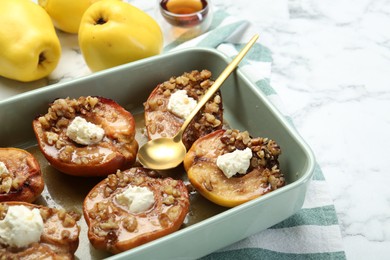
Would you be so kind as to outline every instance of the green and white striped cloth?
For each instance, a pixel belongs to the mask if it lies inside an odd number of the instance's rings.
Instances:
[[[317,164],[302,210],[280,223],[270,228],[211,254],[202,259],[307,259],[345,259],[339,225],[333,202],[328,193],[328,187],[320,168]],[[166,43],[164,51],[167,52],[173,50],[195,46],[215,48],[230,57],[234,57],[255,32],[248,22],[230,16],[222,10],[216,10],[210,30],[206,33],[185,42],[185,36]],[[270,84],[272,57],[271,50],[257,42],[240,65],[240,68],[246,75],[273,103],[286,117],[293,125],[292,119],[285,112],[277,94]]]

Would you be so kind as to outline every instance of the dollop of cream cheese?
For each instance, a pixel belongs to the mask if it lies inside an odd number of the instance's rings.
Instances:
[[[5,163],[0,161],[0,175],[4,174],[8,174],[9,173],[8,169],[5,164]]]
[[[103,139],[105,133],[103,128],[99,127],[99,126],[85,120],[84,118],[78,116],[73,119],[73,120],[69,125],[67,129],[66,135],[75,142],[82,145],[90,145],[98,143]]]
[[[186,119],[190,114],[197,104],[197,101],[191,97],[188,96],[186,90],[178,90],[172,94],[171,95],[169,99],[167,107],[169,111],[178,116],[184,119]]]
[[[0,221],[0,242],[8,246],[20,248],[25,247],[35,242],[39,242],[42,233],[44,228],[44,224],[39,209],[35,208],[31,210],[27,207],[23,205],[16,205],[14,206],[9,206],[7,213],[4,219]]]
[[[116,195],[116,199],[119,204],[124,206],[128,208],[129,212],[135,214],[139,213],[144,212],[151,208],[155,202],[154,197],[154,195],[152,191],[146,187],[132,186],[128,188],[123,192]]]
[[[250,161],[252,157],[252,150],[249,148],[247,148],[243,150],[236,150],[230,153],[226,153],[217,157],[216,165],[222,170],[224,174],[227,178],[231,178],[233,176],[237,173],[241,174],[245,174],[248,169],[250,165]]]

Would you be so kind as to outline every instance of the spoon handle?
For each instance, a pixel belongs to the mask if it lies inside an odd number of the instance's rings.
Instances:
[[[205,94],[198,103],[184,122],[181,127],[179,131],[174,138],[180,140],[181,140],[181,136],[184,131],[193,118],[206,103],[211,97],[219,88],[228,77],[238,65],[243,58],[250,49],[252,47],[259,37],[260,36],[256,34],[244,47],[230,63],[224,70]]]

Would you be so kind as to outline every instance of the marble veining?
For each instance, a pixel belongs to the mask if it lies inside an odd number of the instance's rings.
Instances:
[[[332,2],[321,0],[213,0],[214,5],[251,22],[252,30],[260,32],[261,42],[273,51],[273,59],[271,85],[275,88],[294,121],[297,128],[313,150],[326,178],[339,220],[346,253],[348,259],[390,259],[390,161],[387,157],[390,153],[390,22],[390,0],[341,0]],[[49,78],[30,83],[19,83],[0,77],[1,94],[0,99],[57,82],[65,81],[90,74],[80,54],[76,36],[59,32],[63,49],[63,54],[59,65]],[[155,1],[136,0],[131,2],[153,14]]]
[[[262,40],[273,52],[273,63],[271,84],[279,94],[300,132],[312,148],[327,180],[339,219],[347,259],[387,259],[390,255],[390,193],[388,187],[390,180],[390,164],[386,157],[389,153],[390,103],[389,81],[390,51],[389,45],[390,37],[390,2],[365,0],[355,1],[346,0],[330,3],[318,0],[296,0],[292,1],[276,1],[275,6],[269,1],[260,1],[259,15],[242,7],[238,9],[248,17],[261,34]]]

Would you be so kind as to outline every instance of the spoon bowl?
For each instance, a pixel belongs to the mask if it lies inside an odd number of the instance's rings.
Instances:
[[[205,94],[198,102],[196,106],[185,120],[177,134],[172,137],[164,137],[151,140],[140,147],[137,157],[140,163],[146,168],[157,170],[164,170],[174,168],[179,165],[183,161],[187,151],[182,141],[182,136],[186,128],[193,118],[219,88],[228,77],[232,73],[239,63],[257,40],[259,36],[255,35],[244,47],[224,70]]]
[[[166,137],[158,138],[150,141],[143,145],[140,149],[141,153],[138,153],[138,159],[142,165],[150,169],[163,170],[174,168],[182,162],[187,151],[182,141],[182,134],[174,136],[174,138]]]

